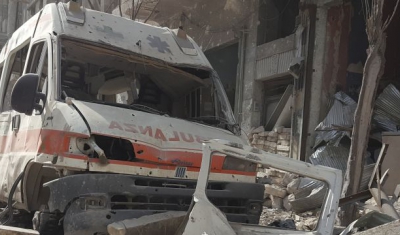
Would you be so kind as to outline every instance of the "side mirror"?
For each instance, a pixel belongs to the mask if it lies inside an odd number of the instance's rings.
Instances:
[[[41,113],[43,110],[44,105],[43,106],[40,104],[40,100],[44,104],[46,98],[45,94],[41,93],[36,90],[38,90],[39,80],[40,80],[39,75],[35,74],[25,74],[18,79],[13,88],[11,95],[11,106],[16,112],[23,113],[27,115],[32,115],[33,110],[37,110]]]

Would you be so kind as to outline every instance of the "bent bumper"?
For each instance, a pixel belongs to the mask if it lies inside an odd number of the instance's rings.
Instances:
[[[196,185],[196,180],[173,179],[114,174],[82,174],[64,177],[47,183],[45,187],[49,188],[50,194],[48,204],[50,212],[59,211],[65,213],[64,226],[65,234],[84,234],[90,231],[98,232],[105,231],[108,224],[125,219],[136,218],[146,215],[168,211],[188,211]],[[231,222],[258,224],[262,208],[264,189],[262,184],[233,182],[213,182],[208,183],[207,195],[211,202],[223,212]]]

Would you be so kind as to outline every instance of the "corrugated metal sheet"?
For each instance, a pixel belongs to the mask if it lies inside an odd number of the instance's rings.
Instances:
[[[311,210],[317,208],[319,208],[322,204],[326,195],[328,189],[325,184],[325,183],[307,178],[304,178],[304,180],[309,180],[309,182],[293,195],[295,199],[289,200],[290,203],[293,211],[300,213]]]
[[[354,121],[354,113],[357,106],[356,102],[343,92],[339,92],[335,94],[333,104],[325,119],[316,127],[317,134],[315,144],[317,147],[322,141],[328,142],[336,146],[338,145],[340,140],[345,136],[350,136],[349,131],[343,131],[337,130],[337,127],[352,128]]]
[[[285,52],[274,55],[260,59],[256,61],[257,79],[267,80],[271,78],[283,75],[288,73],[288,70],[290,65],[292,61],[295,57],[295,50],[291,50],[286,52]]]
[[[322,205],[323,202],[328,189],[324,182],[307,178],[303,178],[306,183],[299,187],[301,188],[295,194],[294,192],[295,199],[289,200],[292,206],[292,210],[299,213],[318,208]],[[341,146],[336,146],[329,145],[318,148],[310,158],[311,163],[315,165],[321,165],[330,167],[342,170],[342,174],[344,175],[347,168],[347,161],[349,154],[349,149],[345,147]],[[360,186],[361,190],[367,190],[369,181],[372,175],[375,164],[365,165]],[[366,156],[368,159],[369,155]]]
[[[337,146],[327,145],[318,148],[312,155],[309,161],[315,165],[321,165],[330,167],[342,170],[343,177],[347,168],[347,164],[349,153],[349,148],[341,146]],[[364,165],[364,168],[361,185],[361,189],[367,189],[369,180],[372,174],[373,170],[374,164]],[[366,159],[370,158],[370,154],[368,152],[365,157]]]
[[[373,118],[374,123],[379,127],[384,130],[389,131],[397,131],[397,126],[400,125],[400,92],[393,84],[389,84],[379,96],[375,103],[375,108]]]

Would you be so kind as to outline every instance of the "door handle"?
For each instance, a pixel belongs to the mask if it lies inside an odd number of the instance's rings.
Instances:
[[[20,124],[20,119],[21,121],[20,115],[15,115],[14,117],[13,115],[12,122],[12,130],[16,132],[19,130]]]

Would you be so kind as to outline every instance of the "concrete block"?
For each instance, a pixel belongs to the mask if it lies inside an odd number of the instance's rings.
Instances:
[[[278,138],[277,140],[277,137],[267,137],[267,141],[272,142],[277,142]]]
[[[287,157],[289,156],[289,152],[281,151],[277,151],[277,155],[278,154],[282,156]]]
[[[282,185],[285,186],[285,187],[295,179],[299,177],[298,176],[294,174],[290,173],[285,173],[285,174],[282,181]]]
[[[277,185],[283,186],[283,178],[279,177],[271,177],[271,183]]]
[[[278,133],[282,133],[282,132],[284,128],[283,126],[279,127],[274,127],[273,131]]]
[[[277,143],[275,142],[266,141],[265,144],[267,146],[273,148],[277,148]]]
[[[259,135],[257,134],[253,134],[253,139],[258,139],[259,137]]]
[[[283,207],[283,198],[278,197],[271,195],[270,197],[272,204],[272,208],[277,209],[282,209]]]
[[[251,131],[251,133],[256,134],[262,132],[264,132],[265,131],[263,126],[260,126],[256,128]]]
[[[265,146],[263,145],[261,145],[255,144],[254,147],[261,149]]]
[[[288,133],[283,133],[278,135],[278,140],[290,140],[290,134]]]
[[[289,152],[290,150],[290,146],[277,145],[277,151],[284,151]]]
[[[292,209],[292,207],[289,201],[288,196],[284,198],[283,201],[283,208],[288,211],[291,211]]]
[[[283,198],[287,195],[287,193],[286,189],[277,185],[267,185],[269,184],[265,185],[265,193],[267,193],[271,195],[272,196]]]
[[[264,132],[260,132],[258,135],[261,137],[268,137],[269,132],[265,131]]]
[[[268,198],[264,200],[263,205],[264,206],[270,208],[272,208],[272,200],[269,198]]]
[[[288,146],[290,145],[290,141],[288,140],[277,140],[277,145]]]
[[[156,234],[161,235],[165,235],[174,234],[183,220],[186,215],[186,212],[178,211],[170,211],[168,212],[162,213],[145,216],[139,217],[141,218],[130,219],[112,223],[107,226],[107,230],[110,235],[123,235],[132,234],[151,235]]]
[[[301,181],[300,178],[295,178],[297,179],[293,179],[287,186],[287,188],[286,188],[288,193],[291,194],[297,191],[299,187]]]
[[[278,137],[278,133],[276,132],[272,132],[274,131],[268,133],[268,137]]]
[[[257,139],[257,144],[260,145],[265,145],[266,142],[262,139]]]

